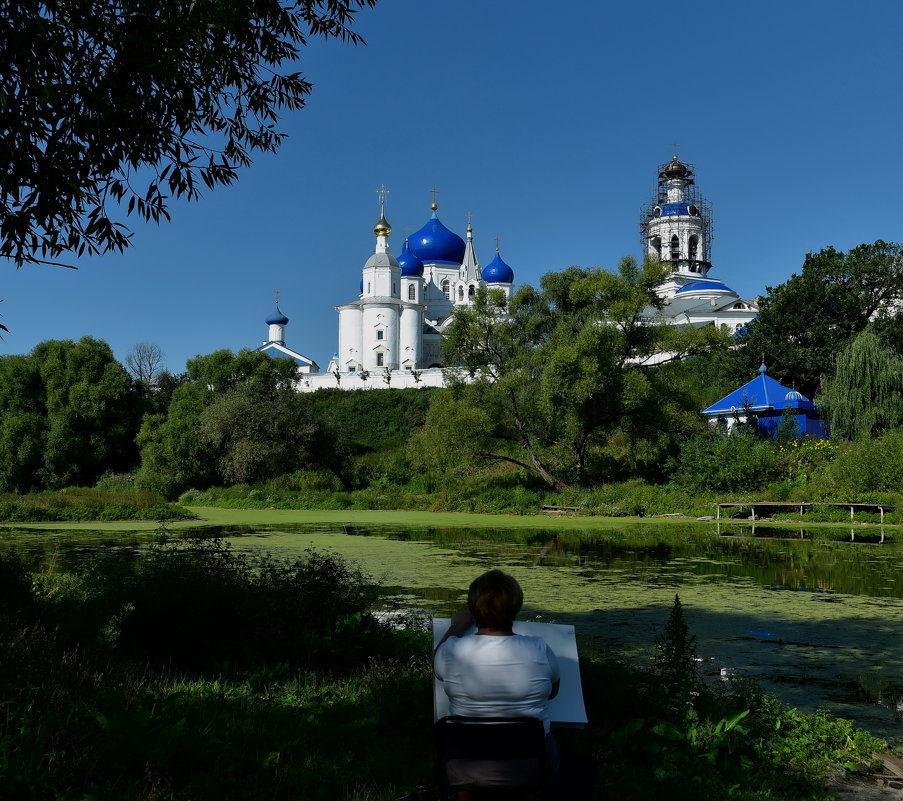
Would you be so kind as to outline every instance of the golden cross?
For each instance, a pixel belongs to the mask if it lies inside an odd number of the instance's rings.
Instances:
[[[385,202],[387,194],[389,194],[391,190],[387,190],[383,182],[377,192],[380,202],[380,208],[381,214],[384,210]]]
[[[274,292],[275,296],[276,304],[278,306],[280,290],[275,288]]]
[[[679,147],[679,143],[675,143],[677,142],[671,144],[672,149],[674,153],[674,156],[677,157],[677,152]]]
[[[467,219],[468,225],[470,225],[471,224],[472,214],[473,213],[467,212],[465,215]]]
[[[495,237],[496,243],[496,251],[498,252],[500,249],[500,238],[501,237],[497,236]]]
[[[438,191],[440,191],[436,188],[433,188],[430,190],[433,196],[433,203],[437,205],[437,199]]]

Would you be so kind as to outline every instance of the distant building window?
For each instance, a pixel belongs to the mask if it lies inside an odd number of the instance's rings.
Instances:
[[[691,261],[696,261],[698,257],[698,236],[691,236],[689,240],[689,249],[688,256]]]
[[[367,293],[370,294],[371,290],[371,284],[369,281],[367,284]]]
[[[738,302],[732,307],[735,309],[741,310],[746,308],[744,304]]]
[[[451,300],[450,289],[450,280],[446,279],[442,281],[441,287],[442,291],[446,299]]]
[[[382,353],[377,353],[377,358],[376,360],[377,366],[384,366],[384,354]]]
[[[415,286],[413,283],[408,285],[408,300],[416,300],[416,293]]]
[[[470,297],[474,297],[475,293],[475,289],[474,285],[470,285],[468,291],[468,296]]]
[[[383,330],[379,330],[376,332],[377,336],[377,340],[383,340],[384,338],[384,332]]]
[[[459,286],[458,291],[458,297],[459,301],[464,299],[464,292],[463,287]]]
[[[392,291],[393,297],[396,293],[396,285],[393,281],[392,287]]]
[[[670,247],[671,253],[670,257],[672,261],[677,261],[680,257],[680,251],[679,240],[677,235],[673,235],[671,239],[671,243]]]

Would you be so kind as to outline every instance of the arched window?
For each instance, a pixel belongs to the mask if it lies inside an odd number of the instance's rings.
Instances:
[[[474,285],[470,285],[468,291],[468,297],[474,297],[475,293],[475,287]]]
[[[384,366],[384,353],[380,352],[376,354],[376,360],[377,366]]]
[[[673,235],[671,239],[670,249],[671,253],[670,258],[673,262],[679,260],[680,256],[680,249],[679,240],[677,235]]]
[[[450,280],[446,279],[442,281],[441,288],[444,295],[446,299],[451,299],[450,291]]]
[[[698,237],[694,235],[689,238],[688,254],[688,258],[692,261],[696,261],[698,258]]]
[[[463,287],[459,286],[458,289],[458,299],[459,301],[463,301],[464,297],[464,291]]]
[[[408,300],[412,301],[416,299],[416,293],[415,286],[413,283],[408,285]]]
[[[656,260],[661,261],[662,257],[662,241],[660,237],[654,237],[651,241],[651,246]]]

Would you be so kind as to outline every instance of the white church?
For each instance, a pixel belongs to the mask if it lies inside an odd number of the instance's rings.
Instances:
[[[383,194],[379,220],[374,227],[375,249],[363,266],[358,299],[336,307],[339,317],[338,349],[323,373],[315,362],[286,346],[285,327],[289,321],[279,308],[267,318],[268,338],[257,350],[295,359],[299,369],[298,391],[312,391],[329,386],[343,389],[408,388],[445,385],[445,373],[440,356],[442,335],[452,321],[455,307],[471,304],[480,286],[500,290],[509,298],[513,292],[514,272],[497,251],[488,266],[481,268],[474,249],[472,227],[468,223],[465,240],[444,226],[438,217],[435,199],[429,221],[408,239],[397,259],[389,251],[390,226],[386,219]],[[659,167],[657,186],[652,202],[644,209],[641,227],[647,256],[671,265],[671,274],[658,290],[665,304],[662,310],[649,309],[649,317],[680,326],[724,325],[734,333],[755,318],[758,310],[754,300],[744,299],[718,279],[709,277],[712,233],[710,207],[696,189],[693,166],[675,158]]]

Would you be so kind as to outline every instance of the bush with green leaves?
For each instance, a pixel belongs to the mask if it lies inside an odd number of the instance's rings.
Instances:
[[[717,431],[707,432],[686,441],[681,450],[679,458],[679,466],[674,478],[677,484],[699,491],[732,492],[742,492],[760,489],[781,475],[782,466],[772,441],[759,438],[753,429],[745,427],[736,427],[729,435]]]

